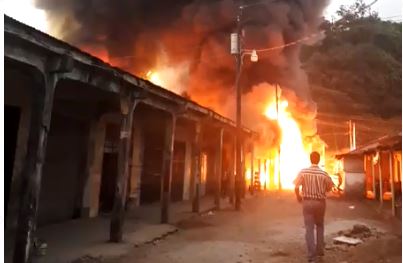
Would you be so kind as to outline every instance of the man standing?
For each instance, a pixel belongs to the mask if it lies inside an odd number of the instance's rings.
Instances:
[[[302,169],[294,181],[296,197],[299,202],[302,202],[304,222],[306,231],[305,237],[308,251],[308,262],[315,262],[316,256],[320,257],[324,255],[324,219],[326,204],[326,192],[329,192],[334,187],[335,187],[329,175],[324,171],[319,168],[320,155],[317,151],[310,154],[311,166],[308,168]],[[316,225],[316,243],[315,245],[314,230]],[[302,186],[302,197],[300,193],[300,186]]]

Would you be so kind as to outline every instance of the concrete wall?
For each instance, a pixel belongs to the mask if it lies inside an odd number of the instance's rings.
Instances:
[[[86,176],[85,170],[88,140],[89,126],[87,122],[70,117],[64,116],[59,113],[53,112],[52,117],[50,131],[48,137],[47,150],[45,162],[43,169],[38,218],[38,224],[43,225],[52,223],[56,223],[72,219],[80,215],[81,205],[80,200],[82,196],[83,186],[83,180]]]
[[[357,156],[348,156],[344,157],[343,162],[343,167],[345,172],[361,173],[364,172],[364,160],[363,156],[359,155]]]
[[[183,195],[183,199],[186,200],[190,200],[190,192],[191,184],[190,186],[191,178],[191,164],[192,160],[191,155],[192,151],[191,147],[192,137],[193,135],[191,131],[190,133],[190,127],[184,123],[179,123],[178,121],[178,124],[176,128],[175,137],[175,141],[185,142],[185,165],[184,174]]]
[[[365,197],[366,192],[365,189],[365,173],[356,173],[346,172],[345,175],[345,187],[344,192],[346,197]]]
[[[363,156],[347,156],[343,158],[344,192],[346,197],[364,197],[366,193],[366,178],[364,170],[364,161]]]

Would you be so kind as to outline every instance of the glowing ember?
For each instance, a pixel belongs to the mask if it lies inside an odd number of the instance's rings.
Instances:
[[[278,102],[278,123],[281,130],[280,157],[280,177],[282,188],[287,189],[293,189],[293,181],[301,169],[309,166],[309,154],[305,149],[301,132],[299,126],[291,114],[287,109],[288,105],[287,101],[283,100]],[[276,103],[274,102],[268,105],[265,111],[266,117],[273,120],[277,120],[277,114]],[[272,159],[272,161],[278,162],[278,156]],[[275,183],[278,184],[278,177],[276,176],[274,178]],[[278,168],[274,171],[274,175],[279,175],[278,174]],[[262,176],[267,180],[267,174]],[[278,165],[274,166],[278,167]]]

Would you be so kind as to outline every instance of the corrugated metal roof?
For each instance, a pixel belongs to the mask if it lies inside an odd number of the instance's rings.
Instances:
[[[395,150],[400,149],[401,151],[402,141],[402,135],[403,134],[399,133],[394,135],[389,135],[381,137],[370,142],[357,148],[357,149],[344,153],[336,154],[336,158],[341,158],[345,156],[357,155],[361,155],[366,153],[369,152],[373,152],[379,150]]]

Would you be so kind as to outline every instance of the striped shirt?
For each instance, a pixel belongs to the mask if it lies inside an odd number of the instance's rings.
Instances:
[[[330,191],[334,185],[332,180],[328,173],[320,169],[318,165],[312,165],[311,167],[307,168],[301,170],[298,175],[294,182],[296,188],[302,185],[302,197],[305,199],[326,199],[326,192]]]

